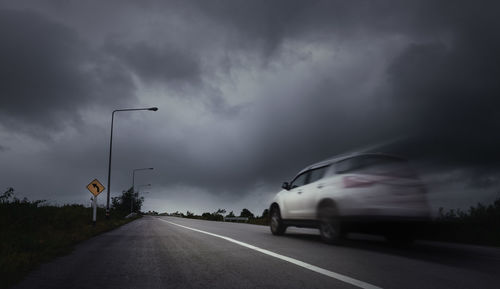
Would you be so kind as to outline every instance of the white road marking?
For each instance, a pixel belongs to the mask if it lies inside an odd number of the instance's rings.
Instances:
[[[331,271],[321,268],[311,264],[306,263],[296,259],[289,257],[264,249],[242,242],[228,237],[193,228],[178,224],[165,220],[158,218],[160,220],[171,224],[177,226],[194,231],[216,237],[220,238],[225,240],[239,245],[262,253],[282,260],[310,270],[327,276],[361,288],[366,289],[382,289],[382,288],[347,276]]]

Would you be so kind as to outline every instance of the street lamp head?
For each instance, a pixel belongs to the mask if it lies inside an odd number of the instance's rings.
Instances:
[[[152,107],[147,110],[151,111],[156,111],[159,109],[156,107]]]

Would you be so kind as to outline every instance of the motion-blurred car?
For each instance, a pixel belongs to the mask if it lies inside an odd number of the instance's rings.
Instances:
[[[342,239],[348,232],[357,232],[383,234],[389,241],[401,243],[411,242],[415,236],[415,232],[429,220],[430,212],[426,198],[426,188],[406,159],[393,155],[378,153],[357,153],[331,159],[311,165],[300,171],[292,181],[283,183],[281,191],[276,195],[270,207],[270,229],[275,236],[284,234],[288,226],[319,228],[321,238],[328,243],[335,243]]]

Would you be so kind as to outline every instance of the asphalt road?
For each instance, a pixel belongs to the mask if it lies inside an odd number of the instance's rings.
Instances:
[[[420,288],[500,288],[500,249],[475,246],[454,245],[439,243],[419,242],[407,248],[395,248],[376,238],[353,236],[343,246],[333,246],[322,243],[317,232],[313,230],[291,228],[285,236],[279,237],[271,235],[268,227],[244,224],[215,222],[168,217],[144,217],[110,232],[100,235],[78,245],[72,253],[41,266],[14,288],[193,288]]]

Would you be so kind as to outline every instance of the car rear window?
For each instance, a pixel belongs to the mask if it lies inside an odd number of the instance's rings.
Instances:
[[[388,156],[368,155],[362,156],[354,157],[340,161],[335,164],[335,171],[337,174],[352,173],[375,175],[380,175],[407,178],[417,178],[416,174],[409,165],[407,160],[400,158]]]

